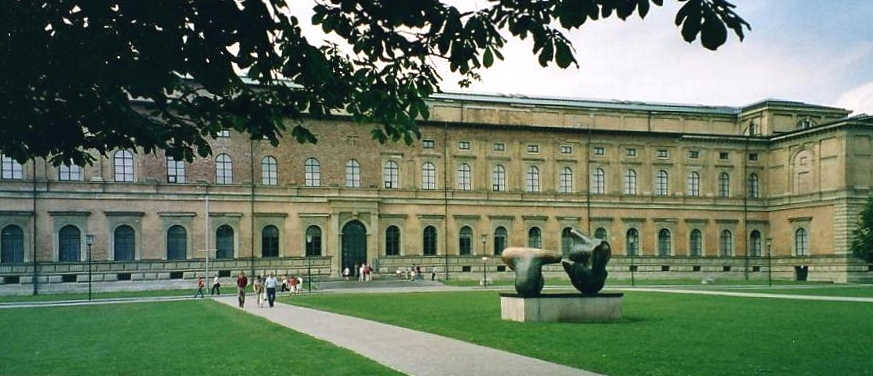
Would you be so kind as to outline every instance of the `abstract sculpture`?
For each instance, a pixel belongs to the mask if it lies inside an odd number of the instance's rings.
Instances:
[[[544,281],[541,270],[542,266],[546,264],[561,262],[561,255],[556,252],[541,249],[518,247],[511,247],[505,249],[502,254],[502,259],[511,269],[515,271],[515,287],[518,294],[527,297],[539,295],[544,285]]]

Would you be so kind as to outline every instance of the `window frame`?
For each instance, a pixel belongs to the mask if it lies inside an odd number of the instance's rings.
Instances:
[[[216,167],[215,172],[215,183],[223,185],[233,184],[233,163],[232,159],[227,153],[222,153],[217,155],[215,159],[215,163]]]

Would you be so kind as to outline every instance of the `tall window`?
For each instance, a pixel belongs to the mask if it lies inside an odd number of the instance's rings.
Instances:
[[[606,229],[602,227],[598,227],[595,231],[594,234],[594,238],[602,240],[606,240],[608,235]]]
[[[399,171],[398,164],[394,161],[389,160],[385,162],[383,172],[384,180],[384,184],[385,188],[392,189],[399,188]]]
[[[732,233],[728,230],[722,230],[720,237],[720,252],[721,256],[732,256],[732,246],[733,248],[732,239]]]
[[[629,169],[625,171],[624,182],[624,195],[637,195],[637,175],[634,169]]]
[[[228,225],[221,225],[216,231],[216,255],[215,257],[220,259],[233,257],[234,249],[234,230]]]
[[[500,256],[502,252],[506,247],[507,239],[507,232],[504,227],[500,226],[495,229],[494,234],[494,255]]]
[[[472,189],[471,178],[471,169],[468,163],[461,163],[457,170],[457,186],[459,190],[468,191]]]
[[[573,170],[569,167],[565,167],[561,169],[559,189],[560,193],[569,193],[573,192]]]
[[[725,198],[729,197],[730,193],[730,177],[728,173],[722,172],[719,176],[719,197]]]
[[[79,166],[71,162],[69,163],[61,164],[58,169],[58,176],[59,180],[64,181],[77,181],[82,180],[82,168]]]
[[[753,173],[749,175],[748,184],[748,188],[749,194],[748,192],[749,197],[756,199],[760,197],[759,184],[759,179],[757,174]]]
[[[20,263],[24,262],[24,250],[23,231],[19,226],[13,225],[5,226],[0,233],[0,263]]]
[[[661,229],[658,234],[658,256],[671,256],[671,232],[667,229]]]
[[[668,176],[667,172],[663,170],[659,170],[656,174],[655,183],[655,194],[658,196],[664,196],[668,195]]]
[[[795,233],[795,252],[797,256],[805,256],[809,254],[808,252],[809,240],[807,232],[804,228],[798,228]]]
[[[64,262],[71,262],[80,261],[81,234],[79,229],[71,225],[65,225],[59,232],[59,261]]]
[[[535,166],[529,166],[527,170],[526,185],[526,192],[540,192],[540,186],[539,169]]]
[[[279,231],[277,227],[273,225],[268,225],[262,229],[262,238],[261,242],[262,252],[262,257],[279,257]]]
[[[167,170],[167,179],[168,183],[185,183],[186,179],[185,162],[176,160],[171,156],[166,156]]]
[[[400,232],[398,226],[390,225],[386,230],[386,238],[385,242],[386,246],[386,255],[391,256],[395,256],[399,255],[400,243]]]
[[[345,166],[345,183],[346,187],[356,188],[360,187],[361,182],[360,169],[360,165],[358,161],[352,159],[347,162]]]
[[[134,182],[133,154],[130,151],[122,150],[115,153],[113,157],[114,177],[114,182]]]
[[[306,233],[306,256],[320,256],[321,254],[322,233],[320,227],[312,225],[307,228]]]
[[[494,166],[492,173],[492,187],[493,191],[497,192],[501,192],[506,190],[506,177],[505,170],[504,166],[498,164]]]
[[[433,163],[429,162],[425,162],[422,166],[422,189],[431,190],[436,189],[436,169]]]
[[[135,249],[135,233],[132,227],[125,225],[121,225],[114,230],[114,261],[129,261],[134,259]]]
[[[5,155],[0,154],[0,176],[3,179],[23,179],[23,169],[22,165],[12,158]]]
[[[304,182],[305,186],[310,187],[316,187],[320,186],[320,164],[318,160],[314,158],[309,158],[305,160],[304,167],[305,176],[304,177]]]
[[[541,231],[538,227],[533,227],[529,229],[528,236],[528,247],[542,249],[542,240]]]
[[[423,237],[423,254],[427,256],[436,255],[437,241],[437,237],[436,228],[433,226],[428,226],[424,228]]]
[[[561,237],[562,251],[562,255],[567,256],[572,251],[575,244],[575,239],[572,234],[572,228],[567,227],[562,230]]]
[[[626,252],[628,256],[635,256],[639,254],[639,233],[637,229],[632,228],[627,231],[626,238]]]
[[[702,235],[701,230],[695,229],[691,231],[689,240],[690,246],[690,256],[702,256]]]
[[[757,257],[761,256],[761,234],[758,230],[753,230],[750,235],[750,256]]]
[[[472,244],[473,234],[472,230],[469,226],[465,226],[460,229],[459,238],[459,255],[472,255]]]
[[[226,154],[219,154],[216,158],[216,184],[233,184],[233,168],[232,161],[230,156]]]
[[[267,156],[262,159],[261,164],[261,170],[262,184],[267,185],[278,185],[278,173],[277,160],[271,156]]]
[[[700,177],[698,172],[692,170],[688,177],[688,194],[695,197],[700,195]]]
[[[167,230],[167,260],[181,260],[186,259],[187,251],[187,236],[186,231],[182,226],[174,225]]]
[[[605,171],[601,168],[597,168],[593,171],[592,182],[591,193],[596,194],[605,194]]]

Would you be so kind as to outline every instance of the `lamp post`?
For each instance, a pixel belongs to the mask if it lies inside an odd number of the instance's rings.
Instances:
[[[772,286],[772,262],[771,251],[772,239],[767,237],[766,242],[767,249],[768,263],[768,286]]]
[[[95,240],[95,235],[91,234],[86,234],[86,242],[88,249],[88,300],[91,301],[92,299],[92,246]]]
[[[483,262],[483,288],[486,288],[487,286],[487,274],[486,263],[488,259],[485,255],[481,258]]]
[[[305,258],[307,262],[307,273],[308,289],[308,293],[311,294],[312,283],[311,270],[311,258],[308,251],[309,245],[312,240],[311,234],[306,234],[306,248],[304,251]]]

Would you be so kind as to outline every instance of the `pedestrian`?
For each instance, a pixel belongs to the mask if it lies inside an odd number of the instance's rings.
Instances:
[[[212,295],[216,294],[220,296],[220,281],[218,276],[214,277],[212,286],[211,291],[211,295]]]
[[[300,276],[298,276],[297,279],[297,290],[296,292],[299,296],[299,293],[302,287],[303,283],[303,278]]]
[[[352,272],[354,273],[354,277],[357,281],[359,279],[360,265],[356,263]]]
[[[203,290],[205,285],[205,283],[203,279],[203,277],[198,277],[197,284],[197,290],[195,293],[194,297],[195,299],[198,295],[202,298],[204,298]]]
[[[244,308],[245,298],[246,293],[245,289],[248,284],[248,280],[246,277],[244,272],[240,272],[237,279],[236,283],[238,290],[238,300],[239,308]]]
[[[263,304],[263,291],[264,293],[263,280],[259,274],[254,280],[253,285],[254,292],[256,296],[256,300],[258,308],[262,308]]]
[[[367,267],[367,279],[368,281],[372,281],[373,268],[372,265],[368,264]]]
[[[265,282],[268,304],[271,309],[274,305],[276,289],[278,285],[278,280],[274,277],[272,273],[270,273]]]
[[[346,266],[343,271],[343,275],[345,280],[349,280],[349,277],[350,271],[348,267],[349,266]]]
[[[434,281],[436,276],[437,270],[437,268],[435,267],[433,267],[432,270],[431,278],[433,282]]]
[[[358,278],[359,282],[363,282],[365,277],[364,273],[365,269],[365,264],[361,264],[359,267],[358,274]]]
[[[296,277],[292,275],[289,280],[290,289],[289,294],[290,295],[294,294],[296,293],[297,285],[297,281]]]
[[[282,292],[289,291],[288,286],[288,279],[287,281],[286,275],[283,275],[281,279],[281,285],[280,292]]]

